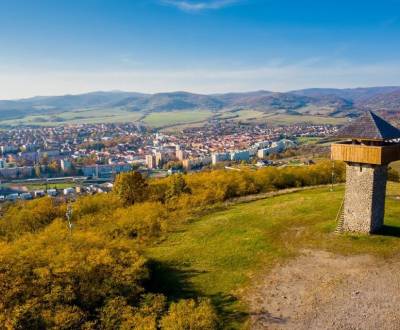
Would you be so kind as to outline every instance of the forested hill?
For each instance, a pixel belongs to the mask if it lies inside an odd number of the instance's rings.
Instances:
[[[245,109],[251,109],[263,112],[283,111],[289,114],[316,114],[337,117],[357,115],[361,109],[365,109],[385,111],[397,114],[400,108],[400,87],[394,87],[378,87],[347,89],[329,89],[317,88],[300,90],[281,93],[266,91],[258,91],[242,93],[231,93],[206,95],[183,92],[176,92],[149,94],[116,91],[106,92],[97,92],[75,95],[51,96],[43,96],[17,100],[0,100],[0,113],[3,120],[17,118],[29,115],[54,114],[82,109],[122,109],[127,111],[149,113],[155,112],[208,110],[215,112],[226,110]]]

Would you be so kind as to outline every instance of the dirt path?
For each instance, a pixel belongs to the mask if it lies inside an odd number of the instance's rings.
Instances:
[[[248,299],[251,310],[251,321],[252,329],[373,329],[400,329],[400,259],[388,261],[378,260],[370,256],[354,256],[344,257],[320,251],[304,251],[303,255],[285,265],[277,267],[264,278],[259,281],[248,295]]]

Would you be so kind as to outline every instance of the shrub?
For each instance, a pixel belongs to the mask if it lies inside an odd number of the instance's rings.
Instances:
[[[107,300],[114,298],[126,298],[132,303],[139,303],[143,290],[141,282],[148,277],[148,272],[145,259],[138,254],[130,242],[125,240],[108,240],[104,237],[92,232],[74,232],[71,236],[62,221],[56,221],[43,231],[34,235],[26,235],[22,238],[14,242],[0,245],[0,312],[1,328],[7,327],[11,322],[17,328],[33,328],[21,326],[29,323],[33,325],[38,324],[37,328],[60,328],[62,324],[70,324],[72,329],[82,327],[87,321],[98,319],[98,311],[106,304]]]
[[[19,202],[10,206],[5,214],[1,219],[0,224],[0,236],[8,240],[12,240],[26,233],[31,233],[36,232],[44,228],[52,222],[55,218],[63,216],[65,213],[65,205],[58,206],[49,196],[44,198],[38,199],[28,202]]]
[[[218,324],[218,318],[209,300],[201,300],[197,302],[192,299],[188,300],[181,300],[177,303],[172,303],[168,311],[168,314],[163,317],[160,324],[163,330],[213,330],[217,328]]]

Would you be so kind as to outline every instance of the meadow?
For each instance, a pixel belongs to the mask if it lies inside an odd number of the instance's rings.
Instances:
[[[396,198],[400,193],[400,183],[389,183],[385,222],[387,226],[382,235],[369,236],[355,235],[337,235],[333,233],[336,226],[335,219],[343,198],[344,186],[336,186],[332,193],[328,187],[301,191],[247,203],[237,204],[217,212],[203,216],[182,227],[156,246],[147,250],[147,255],[153,260],[154,264],[164,268],[159,282],[165,283],[165,291],[178,297],[205,296],[211,298],[219,310],[229,328],[241,328],[247,319],[247,307],[243,297],[251,284],[259,276],[271,270],[275,265],[298,255],[302,249],[317,249],[342,254],[372,254],[381,257],[389,257],[400,253],[400,242],[398,238],[400,231],[400,203]]]
[[[148,125],[152,127],[160,127],[177,125],[182,124],[186,124],[199,122],[203,122],[212,116],[212,111],[199,110],[197,111],[182,111],[160,112],[150,113],[144,117],[143,122]]]

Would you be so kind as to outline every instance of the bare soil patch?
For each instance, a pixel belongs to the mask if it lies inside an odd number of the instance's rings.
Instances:
[[[385,260],[366,255],[360,256],[343,256],[321,251],[305,251],[300,257],[276,268],[258,281],[247,295],[250,307],[252,329],[400,329],[400,259]]]

